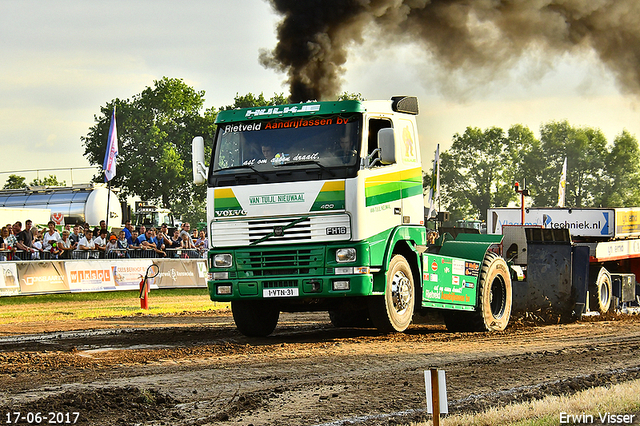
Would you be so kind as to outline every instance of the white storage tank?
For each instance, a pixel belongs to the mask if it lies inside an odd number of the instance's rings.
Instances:
[[[88,223],[92,226],[97,226],[101,220],[107,220],[107,203],[109,208],[109,226],[122,226],[122,211],[120,203],[115,193],[111,191],[103,184],[86,184],[84,185],[75,185],[71,187],[32,187],[25,189],[0,190],[0,207],[15,208],[38,208],[51,210],[51,219],[60,224]]]

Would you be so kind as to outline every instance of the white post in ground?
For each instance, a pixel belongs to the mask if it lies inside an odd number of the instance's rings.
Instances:
[[[440,426],[440,414],[448,414],[448,405],[446,393],[446,386],[445,371],[434,368],[430,368],[430,370],[424,370],[427,405],[427,413],[432,414],[434,426]]]

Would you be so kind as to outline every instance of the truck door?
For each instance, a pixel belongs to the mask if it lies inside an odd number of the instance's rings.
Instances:
[[[372,219],[371,227],[381,231],[402,224],[402,193],[399,180],[400,175],[397,171],[396,165],[384,165],[376,161],[378,154],[374,154],[370,161],[373,165],[368,171],[365,185],[366,207]],[[378,148],[377,137],[380,129],[393,127],[391,120],[384,118],[369,118],[368,123],[367,155],[371,155]]]

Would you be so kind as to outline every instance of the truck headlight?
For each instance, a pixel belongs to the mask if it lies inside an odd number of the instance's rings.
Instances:
[[[356,259],[356,252],[355,248],[341,248],[336,250],[336,261],[340,263],[351,262],[355,261]]]
[[[218,285],[216,288],[216,293],[219,295],[231,295],[232,293],[232,287],[229,283],[228,285]]]
[[[218,268],[222,268],[231,267],[232,265],[232,256],[233,255],[224,253],[225,254],[215,254],[213,258],[213,266]]]

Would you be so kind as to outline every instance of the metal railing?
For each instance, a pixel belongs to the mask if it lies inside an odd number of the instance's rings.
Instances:
[[[129,249],[115,249],[107,251],[103,250],[68,250],[57,253],[53,253],[50,251],[37,251],[33,252],[20,250],[0,250],[0,261],[64,260],[65,259],[117,259],[140,258],[185,258],[190,259],[205,258],[207,250],[193,249],[172,248],[163,250],[140,248],[131,248]]]

